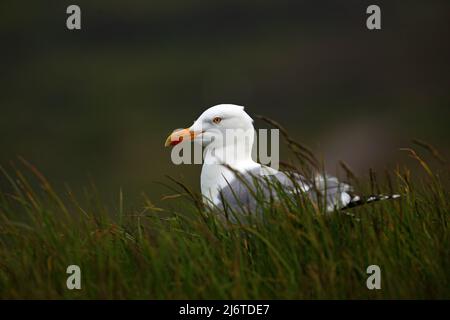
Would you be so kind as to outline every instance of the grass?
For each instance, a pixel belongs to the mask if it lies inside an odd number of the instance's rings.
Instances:
[[[124,208],[124,194],[119,195],[119,209],[112,211],[106,208],[93,189],[86,196],[86,201],[79,201],[71,192],[57,193],[41,173],[24,161],[25,168],[4,170],[2,181],[7,183],[0,193],[0,298],[7,299],[348,299],[426,299],[450,299],[449,193],[444,182],[449,177],[446,167],[437,174],[412,150],[408,150],[426,172],[423,177],[412,177],[408,168],[397,169],[384,184],[377,184],[373,174],[368,182],[358,182],[359,188],[368,192],[374,188],[387,193],[392,189],[403,194],[399,201],[385,201],[355,208],[346,212],[323,214],[321,209],[299,196],[293,199],[277,191],[281,200],[264,205],[264,219],[255,219],[249,224],[234,224],[220,217],[223,213],[203,208],[196,203],[194,194],[180,183],[170,184],[178,190],[164,200],[164,208],[156,207],[145,195],[140,209],[129,211]],[[73,263],[81,267],[81,290],[67,290],[66,285],[66,268]],[[381,267],[381,290],[367,290],[367,267],[374,264]]]

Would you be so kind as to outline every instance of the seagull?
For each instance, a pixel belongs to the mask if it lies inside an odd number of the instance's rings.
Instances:
[[[201,192],[204,203],[208,206],[222,208],[227,206],[235,210],[245,209],[252,211],[257,210],[258,204],[255,194],[262,191],[265,198],[273,195],[273,185],[281,186],[287,194],[306,193],[314,202],[326,196],[326,212],[345,209],[375,201],[393,199],[401,197],[397,194],[389,195],[377,195],[364,198],[354,194],[351,186],[340,181],[335,177],[325,174],[316,174],[313,179],[309,179],[295,172],[282,172],[256,162],[252,158],[252,148],[254,140],[254,131],[253,120],[246,112],[243,106],[228,104],[221,104],[209,108],[200,115],[189,128],[173,131],[166,140],[165,146],[176,146],[182,142],[190,142],[199,143],[203,150],[203,162],[200,179]]]

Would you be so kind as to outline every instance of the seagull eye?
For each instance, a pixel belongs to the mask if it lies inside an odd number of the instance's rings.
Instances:
[[[219,124],[222,120],[222,118],[220,117],[214,117],[212,121],[214,122],[212,123]]]

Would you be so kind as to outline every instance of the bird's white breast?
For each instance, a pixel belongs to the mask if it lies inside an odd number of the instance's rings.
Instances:
[[[229,169],[225,166],[220,164],[204,164],[202,168],[201,177],[201,189],[202,195],[206,203],[213,204],[217,204],[220,202],[219,193],[220,190],[228,185],[235,177],[235,173]],[[236,166],[230,166],[235,170],[239,172],[244,172],[248,170],[254,169],[256,167],[260,167],[260,164],[252,161],[247,162],[243,162]]]

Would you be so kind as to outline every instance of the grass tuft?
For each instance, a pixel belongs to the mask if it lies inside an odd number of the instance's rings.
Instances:
[[[419,162],[427,174],[417,178],[406,168],[386,173],[387,180],[384,184],[372,171],[368,182],[358,180],[362,190],[388,193],[395,190],[403,195],[399,201],[384,201],[346,211],[327,214],[300,194],[293,197],[274,187],[274,192],[279,200],[263,199],[263,219],[254,217],[244,224],[233,218],[233,212],[205,208],[196,193],[179,181],[170,179],[174,194],[165,198],[163,207],[156,206],[145,194],[140,209],[128,211],[124,205],[125,195],[120,191],[117,212],[106,208],[94,191],[87,193],[87,201],[81,201],[69,190],[59,194],[36,168],[21,159],[24,169],[2,170],[2,182],[9,184],[0,191],[0,298],[17,299],[292,299],[335,299],[450,298],[449,192],[444,183],[448,177],[448,171],[436,173],[414,149],[408,149],[409,154]],[[66,268],[73,264],[80,266],[82,273],[82,290],[66,289]],[[370,290],[366,287],[367,267],[375,264],[381,267],[381,290]],[[357,179],[344,163],[347,175]],[[306,149],[295,146],[300,151],[308,153]]]

